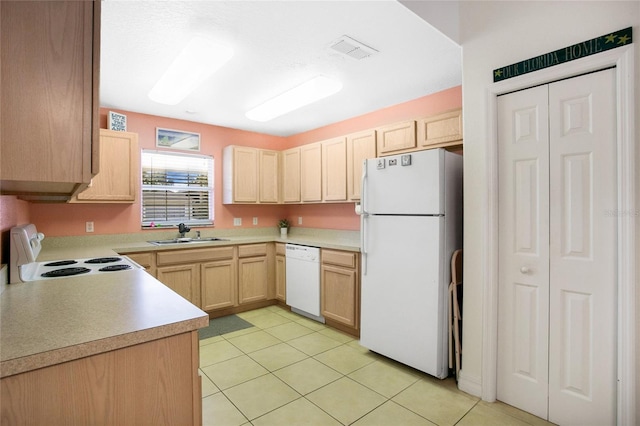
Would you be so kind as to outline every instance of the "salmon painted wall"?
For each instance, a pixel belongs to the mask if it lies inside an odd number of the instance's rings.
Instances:
[[[13,226],[25,224],[30,222],[29,209],[29,204],[25,201],[19,200],[14,196],[0,196],[0,264],[8,263],[9,253],[9,234],[10,230]]]
[[[359,230],[359,218],[355,213],[353,203],[301,205],[236,205],[228,206],[221,203],[222,173],[221,160],[223,147],[233,144],[280,150],[355,132],[391,123],[433,114],[460,107],[462,103],[461,86],[447,90],[336,123],[286,138],[267,135],[210,125],[119,110],[113,110],[127,115],[127,130],[138,133],[141,148],[155,149],[155,135],[156,127],[193,131],[201,134],[202,153],[212,155],[215,160],[215,228],[233,228],[233,218],[242,218],[243,228],[252,228],[252,217],[258,217],[258,227],[274,226],[280,218],[287,217],[294,226],[298,226],[298,218],[302,217],[302,227],[348,230]],[[94,221],[95,234],[108,234],[146,232],[154,232],[148,230],[142,231],[140,224],[140,202],[121,205],[99,204],[29,204],[29,219],[45,234],[52,236],[85,235],[85,222]],[[107,128],[107,108],[101,108],[101,128]]]

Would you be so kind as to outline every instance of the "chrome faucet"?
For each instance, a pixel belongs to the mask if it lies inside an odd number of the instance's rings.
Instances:
[[[180,235],[180,238],[184,238],[186,233],[190,232],[191,228],[187,227],[184,223],[180,223],[178,226],[178,230]]]

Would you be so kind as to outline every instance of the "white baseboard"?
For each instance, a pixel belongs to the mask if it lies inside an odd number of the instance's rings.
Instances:
[[[481,378],[477,376],[473,376],[465,374],[463,370],[460,370],[460,374],[458,380],[458,388],[464,392],[477,397],[481,397],[482,393],[482,385]]]

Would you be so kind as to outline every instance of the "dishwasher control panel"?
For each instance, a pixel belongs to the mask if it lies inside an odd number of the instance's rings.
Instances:
[[[286,257],[289,258],[310,261],[319,261],[320,257],[320,248],[293,244],[286,244]]]

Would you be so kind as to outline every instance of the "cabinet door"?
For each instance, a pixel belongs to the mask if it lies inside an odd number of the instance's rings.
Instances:
[[[268,296],[268,264],[266,255],[261,257],[243,258],[238,260],[239,276],[238,280],[239,298],[239,304],[267,300]]]
[[[161,267],[157,267],[157,279],[183,297],[195,305],[200,307],[199,286],[199,265],[195,264],[180,265]]]
[[[303,145],[300,149],[301,165],[301,202],[320,202],[322,199],[322,145],[318,143]]]
[[[86,1],[1,1],[0,6],[0,39],[2,71],[0,107],[2,111],[0,122],[1,175],[3,191],[14,191],[18,193],[73,193],[78,183],[87,183],[98,170],[98,151],[92,152],[93,144],[98,147],[98,69],[99,47],[99,22],[100,2]]]
[[[268,150],[259,150],[259,168],[260,172],[259,187],[259,202],[264,203],[277,203],[279,200],[279,152]]]
[[[138,264],[144,268],[146,272],[155,277],[156,277],[156,252],[146,252],[142,253],[122,253]]]
[[[277,254],[275,258],[276,263],[275,267],[276,279],[276,299],[286,303],[286,256]]]
[[[416,122],[412,120],[381,127],[377,129],[377,150],[378,154],[391,154],[400,151],[415,149],[416,147]]]
[[[222,199],[224,204],[243,203],[258,203],[258,151],[256,148],[236,146],[228,146],[223,149],[222,169],[223,181]]]
[[[222,261],[209,262],[201,265],[201,289],[202,309],[206,311],[230,307],[237,306],[237,291],[236,264],[235,260],[224,260]]]
[[[461,108],[446,113],[418,120],[418,125],[417,134],[418,142],[421,147],[430,147],[445,146],[461,144],[463,139],[462,112]]]
[[[122,202],[133,203],[136,199],[139,177],[139,164],[138,135],[134,133],[115,131],[100,129],[100,171],[92,180],[88,188],[73,198],[71,202]]]
[[[346,201],[347,197],[346,188],[347,179],[346,172],[346,139],[343,137],[322,142],[322,188],[324,201]]]
[[[357,275],[356,270],[323,264],[321,268],[321,310],[324,317],[334,320],[354,328],[358,328],[357,312],[358,296]]]
[[[347,195],[349,200],[355,201],[360,200],[361,194],[362,169],[364,160],[376,157],[376,130],[370,130],[347,136]]]
[[[293,148],[282,152],[283,164],[283,177],[282,181],[283,191],[283,203],[300,203],[300,181],[301,177],[300,172],[300,148]]]

